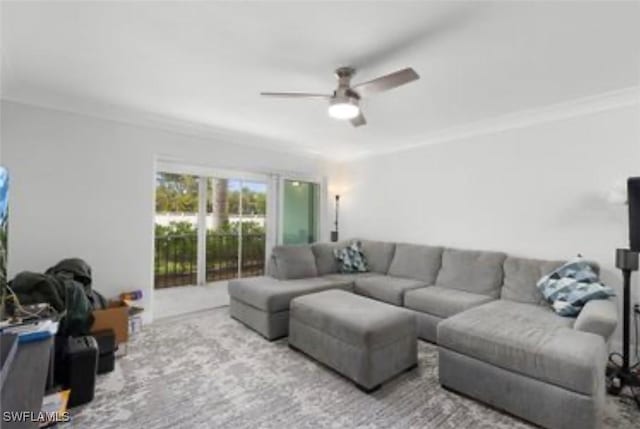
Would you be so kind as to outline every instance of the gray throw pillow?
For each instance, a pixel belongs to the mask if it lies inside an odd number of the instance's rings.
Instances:
[[[345,248],[339,249],[334,249],[334,255],[339,262],[339,271],[342,273],[355,273],[368,272],[369,268],[365,257],[362,251],[361,243],[359,241],[355,241]]]
[[[596,299],[606,299],[615,295],[614,291],[600,282],[598,276],[589,263],[579,257],[560,267],[538,281],[537,287],[548,302],[551,303],[556,313],[562,316],[577,316],[588,301]]]

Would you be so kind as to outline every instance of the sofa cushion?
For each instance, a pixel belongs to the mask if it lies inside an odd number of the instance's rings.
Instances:
[[[346,247],[350,243],[341,242],[339,243],[315,243],[310,246],[315,257],[318,275],[321,276],[328,274],[339,273],[339,263],[334,254],[334,250]]]
[[[434,284],[441,266],[443,248],[421,245],[400,243],[396,245],[394,256],[388,271],[388,274],[393,276],[410,278],[423,281],[429,285]]]
[[[442,318],[447,318],[470,308],[492,301],[494,299],[485,295],[468,292],[451,288],[447,288],[436,286],[429,287],[406,291],[404,299],[404,306],[411,309],[433,315]]]
[[[258,309],[268,312],[275,312],[288,310],[291,299],[298,296],[334,288],[343,289],[348,291],[352,290],[352,284],[349,282],[342,282],[338,280],[333,280],[325,278],[312,278],[280,281],[271,277],[253,277],[230,280],[228,284],[228,290],[230,297]]]
[[[500,296],[500,289],[503,279],[503,263],[506,257],[504,253],[496,252],[450,249],[445,249],[442,258],[442,267],[438,275],[436,282],[436,286],[448,287],[489,296],[496,298]]]
[[[283,245],[279,246],[275,246],[272,251],[271,256],[273,263],[271,274],[276,278],[281,280],[317,277],[318,273],[316,265],[315,258],[310,246],[306,245]]]
[[[501,300],[497,300],[468,310],[444,320],[438,324],[438,342],[439,346],[507,370],[587,395],[595,395],[602,386],[607,356],[605,342],[600,336],[589,333],[577,331],[571,328],[572,320],[555,315],[552,310],[540,306]]]
[[[368,272],[363,273],[344,273],[328,274],[323,277],[330,280],[342,282],[347,283],[354,285],[356,280],[363,278],[374,276],[376,276],[379,274]]]
[[[416,337],[416,322],[413,314],[406,310],[338,290],[332,290],[299,297],[292,302],[291,319],[309,326],[351,345],[369,348],[379,348],[409,336]]]
[[[560,267],[564,263],[559,261],[549,261],[514,257],[508,256],[504,263],[504,282],[501,291],[501,298],[506,300],[547,306],[546,301],[536,286],[538,281],[545,275]]]
[[[395,243],[384,242],[380,241],[359,240],[362,244],[362,250],[367,261],[370,271],[383,274],[387,274],[390,265],[394,255],[395,247]]]
[[[360,278],[355,281],[354,291],[361,295],[372,298],[392,304],[402,306],[405,292],[410,290],[427,286],[427,284],[419,280],[396,277],[384,275],[374,275],[372,276]]]

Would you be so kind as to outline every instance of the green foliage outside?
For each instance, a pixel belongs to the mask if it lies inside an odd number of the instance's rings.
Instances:
[[[197,230],[196,226],[186,221],[174,221],[165,226],[166,225],[155,224],[155,234],[156,238],[180,235],[191,235],[196,236]],[[221,227],[214,231],[210,229],[207,234],[209,235],[216,234],[225,235],[229,234],[233,235],[237,235],[239,231],[239,222],[225,222]],[[242,225],[242,234],[265,234],[265,229],[258,222],[250,221],[245,221]]]
[[[170,236],[168,235],[186,235],[191,234],[195,235],[196,231],[195,227],[189,222],[182,221],[180,222],[170,222],[169,226],[162,225],[155,223],[155,238]]]
[[[198,177],[196,176],[167,173],[159,173],[156,177],[156,213],[176,212],[181,213],[198,213]],[[239,214],[240,200],[242,196],[243,214],[266,214],[266,193],[254,191],[245,186],[242,190],[227,191],[226,214]],[[211,214],[213,210],[212,191],[212,180],[207,180],[207,212]]]
[[[169,173],[159,173],[156,177],[156,213],[167,212],[198,212],[198,176],[173,174]]]

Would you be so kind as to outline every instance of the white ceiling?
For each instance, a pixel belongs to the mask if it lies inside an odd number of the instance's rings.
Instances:
[[[640,2],[386,2],[325,2],[290,3],[204,2],[2,2],[2,96],[7,99],[93,114],[109,112],[140,112],[169,120],[269,137],[266,142],[280,141],[287,149],[338,158],[391,149],[397,145],[418,141],[438,132],[488,118],[624,88],[640,85]],[[370,124],[359,128],[328,118],[323,101],[267,99],[259,97],[260,90],[332,92],[335,82],[332,71],[343,64],[358,67],[356,83],[410,65],[422,76],[416,83],[364,100],[363,109]]]

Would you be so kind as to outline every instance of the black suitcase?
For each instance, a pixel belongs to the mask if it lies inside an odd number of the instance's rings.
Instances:
[[[109,329],[92,333],[92,335],[96,340],[98,347],[98,351],[99,355],[98,360],[97,374],[102,374],[113,371],[115,366],[115,352],[117,349],[115,338],[115,334],[113,330]]]
[[[71,390],[68,403],[69,408],[90,402],[94,398],[98,358],[98,348],[96,340],[90,336],[83,336],[85,337],[69,338],[67,345],[67,360],[68,370],[67,387]]]

